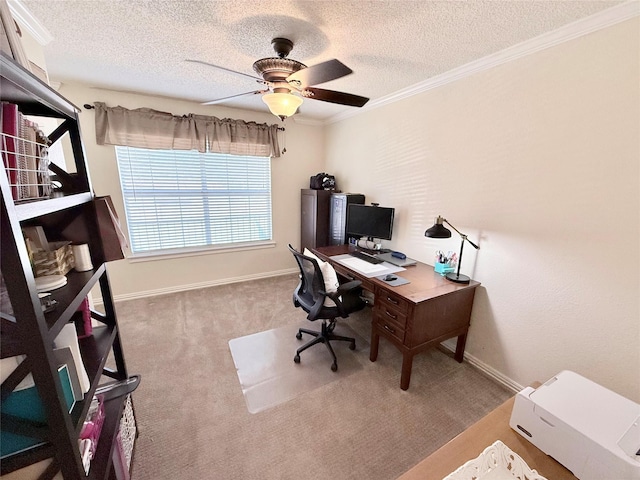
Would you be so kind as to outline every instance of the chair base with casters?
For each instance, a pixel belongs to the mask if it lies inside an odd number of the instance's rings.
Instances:
[[[301,341],[303,333],[316,337],[303,346],[297,349],[294,359],[294,363],[300,363],[300,353],[314,345],[320,343],[324,343],[327,349],[330,353],[333,359],[331,370],[335,372],[338,368],[337,363],[337,358],[333,349],[329,341],[345,341],[350,342],[349,349],[354,350],[356,347],[355,338],[332,334],[336,324],[336,319],[327,322],[327,320],[323,320],[322,324],[322,328],[320,332],[306,329],[301,327],[295,337]]]

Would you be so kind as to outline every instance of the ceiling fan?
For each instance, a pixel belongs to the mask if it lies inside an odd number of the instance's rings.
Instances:
[[[210,105],[224,102],[230,99],[248,95],[260,94],[272,113],[283,120],[289,116],[295,114],[298,108],[306,98],[355,107],[362,107],[368,102],[369,98],[342,92],[317,88],[313,86],[343,77],[352,73],[351,69],[336,59],[329,60],[309,67],[298,61],[287,58],[294,45],[291,40],[284,38],[274,38],[271,43],[278,57],[261,58],[253,63],[253,68],[259,77],[240,72],[199,60],[185,60],[190,62],[203,64],[235,74],[250,78],[267,87],[262,89],[221,98],[203,103],[203,105]]]

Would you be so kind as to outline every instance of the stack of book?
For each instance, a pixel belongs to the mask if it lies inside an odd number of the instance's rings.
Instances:
[[[37,429],[47,424],[47,418],[46,411],[32,378],[29,374],[0,404],[3,416],[3,424],[0,430],[0,459],[11,454],[39,445],[46,443]],[[68,365],[64,364],[57,367],[66,405],[70,413],[75,403],[72,382]],[[10,357],[1,360],[2,378],[7,377],[14,361],[17,367],[24,359],[20,357]],[[33,427],[29,430],[11,428],[16,421],[25,421],[26,425]],[[5,423],[5,419],[11,421]]]
[[[17,105],[3,101],[0,111],[0,125],[1,129],[0,144],[0,151],[11,189],[13,198],[16,201],[50,197],[52,188],[49,172],[48,147],[50,141],[42,132],[36,123],[26,118],[18,109]]]
[[[17,424],[25,420],[27,424],[38,427],[46,426],[47,422],[46,410],[33,379],[30,373],[20,379],[19,384],[0,402],[0,409],[3,415],[3,422],[0,428],[0,460],[8,455],[45,443],[45,439],[41,437],[41,432],[16,428]],[[81,355],[75,325],[70,323],[64,326],[54,341],[54,348],[53,352],[58,368],[58,372],[67,408],[71,413],[76,401],[82,401],[90,388],[90,382]],[[25,359],[24,355],[4,358],[0,360],[0,382],[4,383]],[[13,421],[8,423],[4,422],[5,417]]]

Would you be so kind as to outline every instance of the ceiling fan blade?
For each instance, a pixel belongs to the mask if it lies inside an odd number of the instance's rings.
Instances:
[[[206,102],[205,102],[200,105],[211,105],[225,102],[226,101],[233,98],[249,95],[253,95],[266,93],[270,90],[266,89],[268,90],[260,90],[248,92],[243,93],[225,97]]]
[[[287,77],[287,81],[299,87],[304,88],[308,86],[320,84],[349,75],[353,72],[350,68],[343,64],[338,59],[332,59],[300,70]]]
[[[304,89],[303,94],[304,97],[327,102],[356,107],[363,107],[369,100],[369,98],[351,94],[335,91],[311,87]]]
[[[185,61],[194,63],[198,63],[219,69],[238,75],[244,76],[252,79],[260,83],[264,83],[264,79],[255,76],[236,71],[223,67],[207,62],[199,60],[186,59]]]

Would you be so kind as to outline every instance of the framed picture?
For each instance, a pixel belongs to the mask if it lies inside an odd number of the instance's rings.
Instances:
[[[21,35],[19,27],[12,15],[6,0],[0,0],[0,47],[2,52],[14,59],[18,63],[27,70],[31,71],[31,67],[23,48],[20,37]]]

